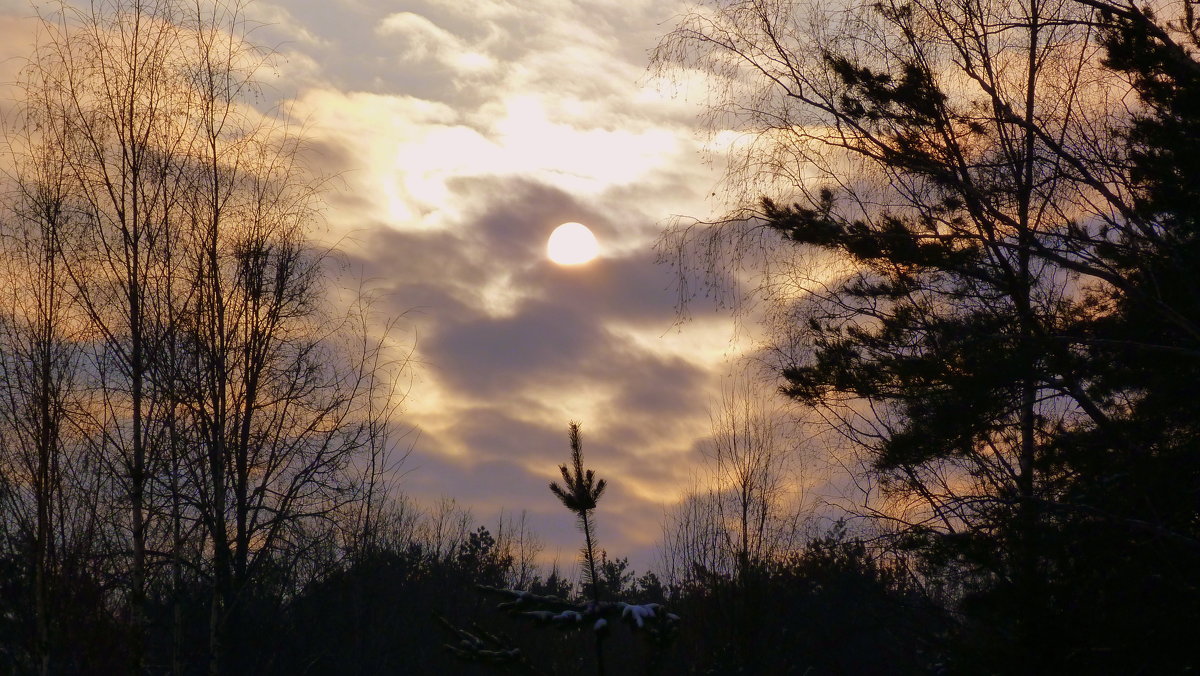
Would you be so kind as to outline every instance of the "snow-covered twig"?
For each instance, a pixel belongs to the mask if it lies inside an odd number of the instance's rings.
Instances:
[[[542,673],[527,661],[519,648],[508,647],[501,639],[475,625],[472,627],[476,633],[457,627],[440,615],[435,614],[436,619],[459,639],[457,643],[443,644],[447,650],[461,659],[498,665],[517,667],[534,674]]]
[[[658,603],[636,604],[621,602],[590,602],[575,604],[554,596],[544,596],[521,590],[479,586],[480,591],[510,599],[499,604],[497,608],[519,616],[526,617],[543,624],[552,624],[564,629],[573,629],[588,626],[599,632],[606,631],[612,621],[621,620],[635,630],[643,630],[656,637],[666,638],[676,628],[681,618]]]

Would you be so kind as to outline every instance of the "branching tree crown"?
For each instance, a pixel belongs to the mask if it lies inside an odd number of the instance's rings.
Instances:
[[[1166,495],[1196,492],[1191,453],[1198,435],[1166,403],[1194,400],[1184,389],[1200,357],[1193,231],[1194,156],[1187,132],[1195,122],[1196,28],[1190,3],[1158,7],[1167,20],[1132,2],[1031,0],[1015,3],[888,1],[845,7],[775,0],[701,2],[660,44],[655,61],[667,70],[699,68],[715,82],[717,101],[708,118],[715,130],[741,130],[751,139],[731,152],[731,191],[738,201],[730,219],[712,228],[682,225],[663,238],[662,254],[688,275],[698,267],[720,286],[742,253],[759,254],[774,355],[785,392],[815,409],[862,452],[863,467],[884,491],[867,509],[961,581],[962,598],[1004,636],[966,651],[987,663],[969,669],[1006,670],[1003,646],[1019,645],[1024,658],[1044,665],[1095,645],[1087,633],[1055,630],[1079,622],[1117,640],[1098,620],[1122,613],[1078,613],[1096,602],[1055,571],[1088,569],[1084,559],[1060,553],[1073,547],[1100,557],[1100,542],[1139,542],[1159,536],[1159,557],[1177,560],[1196,543],[1195,504],[1185,509]],[[1153,559],[1103,559],[1094,569],[1159,570]],[[1161,471],[1168,457],[1188,469],[1174,475]],[[1193,600],[1195,585],[1173,577]],[[1097,583],[1116,590],[1121,575]]]

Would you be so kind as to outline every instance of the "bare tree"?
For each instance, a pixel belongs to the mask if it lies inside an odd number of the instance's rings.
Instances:
[[[59,253],[62,238],[75,226],[78,216],[72,209],[64,159],[56,153],[54,132],[41,133],[58,122],[33,105],[9,132],[8,145],[14,165],[0,233],[2,275],[6,282],[0,306],[0,435],[6,452],[2,462],[7,474],[6,508],[26,544],[32,573],[35,657],[39,674],[52,672],[50,634],[54,614],[52,594],[63,556],[79,557],[88,543],[77,540],[90,526],[96,510],[87,508],[86,486],[74,480],[89,470],[79,412],[84,408],[85,394],[81,391],[83,318],[75,305]]]
[[[717,618],[710,618],[736,635],[741,660],[750,665],[759,657],[753,643],[761,626],[765,586],[771,567],[784,561],[802,545],[800,529],[804,512],[803,481],[796,471],[803,466],[792,432],[794,426],[777,395],[773,394],[746,371],[725,381],[721,397],[710,412],[711,432],[706,445],[704,463],[696,478],[696,486],[686,494],[683,501],[668,511],[664,526],[663,561],[668,582],[711,596]]]
[[[708,460],[716,497],[716,518],[723,527],[724,549],[733,559],[736,578],[744,579],[751,569],[790,549],[797,530],[798,514],[792,494],[801,490],[789,470],[797,466],[794,449],[790,447],[785,428],[785,414],[770,392],[764,394],[752,379],[744,375],[727,382],[718,408],[711,413],[712,437]]]
[[[376,464],[389,453],[392,419],[403,396],[394,383],[406,356],[390,352],[389,322],[378,335],[363,306],[339,316],[328,301],[327,254],[309,239],[319,215],[319,182],[299,160],[303,142],[283,117],[263,117],[249,105],[257,94],[256,79],[267,57],[247,40],[250,26],[238,2],[192,8],[181,20],[187,42],[178,48],[187,56],[191,117],[197,133],[184,174],[190,189],[178,212],[186,237],[186,302],[179,326],[180,361],[171,388],[195,429],[199,445],[189,460],[201,517],[212,540],[214,589],[210,635],[211,673],[223,673],[230,642],[243,635],[238,620],[240,598],[264,566],[283,564],[309,546],[315,520],[335,519],[345,505],[365,500],[368,511],[379,466],[364,475],[356,473],[359,455]]]
[[[801,543],[797,540],[805,508],[801,451],[795,438],[795,424],[777,396],[764,389],[748,371],[726,380],[720,399],[710,412],[711,433],[704,448],[704,463],[693,488],[682,503],[669,515],[665,526],[667,563],[679,583],[695,573],[696,568],[744,583],[756,568],[786,555]]]
[[[73,282],[74,296],[86,314],[93,334],[89,348],[92,374],[102,402],[92,414],[103,434],[100,449],[115,489],[125,497],[128,556],[128,606],[132,622],[131,661],[137,671],[143,665],[148,541],[154,509],[149,503],[151,477],[161,469],[162,451],[156,444],[165,401],[149,382],[150,360],[163,338],[159,321],[171,295],[165,262],[177,243],[170,225],[186,183],[181,180],[180,149],[191,143],[184,83],[177,77],[180,55],[173,47],[178,32],[173,2],[116,2],[77,8],[62,4],[43,19],[41,41],[29,67],[23,95],[44,113],[56,137],[50,140],[65,163],[72,203],[83,223],[62,246],[64,269]]]
[[[526,512],[522,510],[519,517],[515,518],[502,512],[498,520],[496,537],[497,549],[501,558],[512,562],[506,583],[510,588],[527,589],[537,574],[538,567],[535,560],[544,548],[543,540],[528,526]]]
[[[295,569],[312,544],[357,503],[365,504],[363,531],[370,531],[374,490],[396,438],[392,422],[405,393],[397,386],[408,355],[391,341],[391,321],[376,326],[365,297],[349,309],[334,307],[328,251],[310,238],[320,217],[322,181],[302,163],[303,140],[282,110],[259,111],[258,79],[271,54],[253,45],[243,3],[167,0],[96,0],[84,8],[60,2],[43,16],[41,41],[24,78],[24,107],[38,111],[38,132],[46,148],[39,171],[57,170],[62,200],[77,227],[57,236],[51,259],[83,329],[79,340],[97,403],[80,409],[81,424],[100,431],[95,446],[125,545],[107,559],[112,577],[123,581],[130,620],[132,669],[144,668],[148,578],[168,568],[175,606],[176,672],[182,623],[178,601],[185,569],[211,581],[210,673],[234,670],[244,594],[267,569]]]

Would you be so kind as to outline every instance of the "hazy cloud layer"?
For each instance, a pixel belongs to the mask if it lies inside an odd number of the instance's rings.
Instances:
[[[479,521],[494,522],[501,508],[528,512],[553,555],[569,566],[578,545],[571,518],[545,488],[567,454],[567,421],[583,421],[587,459],[613,486],[599,509],[601,543],[614,555],[632,554],[639,570],[647,565],[665,505],[676,500],[697,458],[696,441],[708,435],[708,406],[728,365],[730,331],[725,319],[708,318],[676,333],[671,271],[654,263],[653,242],[671,214],[705,214],[716,175],[700,162],[693,127],[697,106],[648,84],[645,69],[649,51],[683,6],[654,0],[442,0],[438,1],[308,0],[257,2],[249,12],[264,25],[253,35],[278,49],[277,67],[267,75],[267,94],[284,100],[311,138],[309,158],[320,172],[336,177],[327,197],[329,236],[339,242],[352,268],[378,290],[380,316],[405,316],[402,326],[416,336],[417,375],[407,406],[407,422],[420,430],[401,487],[423,501],[449,494],[474,509]],[[578,268],[559,268],[545,259],[544,246],[551,229],[566,220],[586,223],[601,241],[602,259]],[[0,41],[32,13],[22,1],[0,0]]]

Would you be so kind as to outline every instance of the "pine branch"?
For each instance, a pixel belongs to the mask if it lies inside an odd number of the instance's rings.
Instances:
[[[476,625],[472,626],[474,633],[455,626],[442,616],[435,613],[434,618],[459,639],[457,643],[444,645],[445,649],[464,661],[481,662],[498,666],[519,668],[529,673],[536,674],[544,673],[534,667],[524,656],[519,648],[508,647],[504,641]]]

